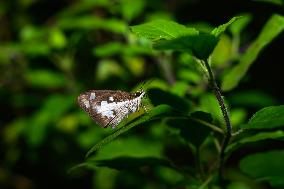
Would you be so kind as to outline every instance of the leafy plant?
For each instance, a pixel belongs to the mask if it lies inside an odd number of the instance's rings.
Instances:
[[[159,107],[152,109],[149,115],[138,117],[136,121],[122,124],[120,129],[97,144],[88,152],[87,157],[107,143],[134,126],[140,125],[144,125],[156,118],[160,120],[166,120],[165,124],[173,128],[178,130],[178,135],[182,139],[190,146],[195,155],[198,168],[194,174],[202,183],[199,188],[207,186],[219,184],[224,186],[224,179],[227,179],[223,171],[226,167],[225,163],[227,159],[230,159],[232,152],[244,144],[270,139],[279,139],[283,137],[283,132],[278,130],[277,127],[282,127],[284,123],[282,119],[284,115],[282,106],[268,107],[257,112],[246,124],[242,124],[237,130],[233,128],[230,119],[228,109],[221,91],[217,84],[214,74],[210,65],[211,61],[210,57],[222,34],[233,23],[243,19],[242,17],[234,17],[227,23],[215,28],[208,33],[202,33],[195,28],[182,25],[172,21],[163,20],[159,20],[135,26],[130,27],[131,31],[139,37],[151,40],[153,48],[157,50],[164,50],[179,51],[189,53],[205,72],[205,76],[208,80],[208,85],[212,90],[218,103],[223,119],[219,124],[214,123],[210,113],[200,112],[193,112],[187,105],[188,98],[183,96],[179,97],[171,93],[154,88],[148,90],[150,100],[154,106],[161,104],[166,104],[176,110],[175,115],[169,112],[161,116]],[[257,47],[258,51],[266,44],[270,42],[282,29],[276,25],[275,26],[281,29],[270,32],[265,29],[273,27],[272,22],[282,22],[283,18],[279,15],[274,15],[268,22],[262,31],[261,36],[256,40],[255,44],[259,43],[263,41],[263,45]],[[205,172],[205,164],[201,159],[202,147],[208,145],[214,141],[217,143],[216,159],[212,170]],[[237,84],[236,82],[245,74],[246,69],[240,70],[237,77],[231,74],[238,68],[233,68],[232,72],[230,72],[224,77],[222,87],[225,91],[231,89]],[[251,64],[258,54],[251,52],[254,47],[250,47],[240,58],[240,63],[236,66],[240,67],[245,64],[243,60],[249,60],[247,65]],[[113,161],[104,161],[103,165],[100,161],[91,162],[87,161],[86,166],[94,163],[98,166],[120,166],[128,163],[132,164],[125,159],[120,159],[121,162],[113,164]],[[250,172],[248,168],[250,165],[249,161],[255,159],[249,156],[241,162],[240,168],[250,175],[256,171]],[[248,134],[255,129],[275,129],[269,133],[261,131],[255,135]],[[275,176],[272,180],[273,185],[281,185],[282,177]],[[140,160],[130,160],[135,162],[135,166],[140,167]],[[142,161],[151,164],[146,158]],[[234,80],[235,84],[229,84],[229,82]],[[261,174],[266,174],[263,170],[257,177]],[[156,113],[158,117],[150,115]],[[264,39],[263,35],[270,36]],[[260,164],[254,167],[255,170]],[[212,136],[211,132],[216,132]],[[156,165],[162,166],[158,162]],[[220,179],[212,179],[215,177]]]
[[[102,189],[129,188],[145,188],[149,189],[164,188],[211,188],[246,189],[283,188],[283,160],[284,116],[282,84],[281,53],[275,52],[282,49],[284,20],[283,13],[283,0],[239,1],[196,1],[96,0],[56,1],[25,0],[17,1],[12,0],[0,2],[0,98],[0,139],[0,188],[98,188]],[[98,127],[76,104],[78,94],[90,89],[109,89],[133,92],[142,88],[146,90],[147,98],[143,100],[143,108],[131,115],[120,123],[116,129]],[[229,6],[235,9],[229,12]],[[226,23],[223,19],[231,18]],[[231,17],[236,14],[241,16]],[[218,7],[218,11],[212,7]]]

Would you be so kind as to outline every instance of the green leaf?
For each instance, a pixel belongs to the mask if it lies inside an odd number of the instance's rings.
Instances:
[[[277,100],[272,96],[268,94],[263,91],[252,90],[248,90],[246,91],[237,91],[233,94],[227,97],[227,98],[231,105],[236,106],[249,107],[253,107],[260,108],[273,105],[277,105]]]
[[[229,27],[229,29],[233,35],[240,35],[240,34],[242,31],[252,19],[252,16],[249,14],[242,14],[239,18],[239,19],[232,23]]]
[[[48,88],[46,89],[54,88],[65,87],[67,82],[65,77],[63,74],[50,71],[46,70],[31,70],[27,72],[25,76],[26,78],[27,83],[33,87],[38,88]]]
[[[196,34],[194,35],[189,35],[180,37],[170,40],[161,40],[154,43],[153,46],[155,49],[162,50],[170,50],[185,51],[191,53],[195,56],[200,59],[207,59],[213,51],[216,45],[217,45],[218,39],[214,35],[206,34]]]
[[[141,13],[142,12],[145,5],[145,1],[143,0],[134,0],[136,1],[130,0],[122,0],[121,4],[120,2],[120,7],[119,7],[122,12],[124,18],[129,21],[130,20],[131,20]]]
[[[126,70],[117,62],[113,60],[109,59],[102,59],[102,60],[98,62],[98,66],[96,72],[96,79],[101,80],[105,80],[112,76],[122,77],[120,78],[122,78],[126,76],[127,74]]]
[[[219,106],[218,100],[216,98],[213,94],[211,94],[207,93],[209,94],[204,94],[201,96],[200,97],[200,105],[198,109],[198,110],[206,112],[210,112],[214,119],[214,120],[218,120],[219,122],[223,123],[224,121],[222,114],[222,112]]]
[[[183,81],[176,81],[176,83],[170,88],[170,92],[172,92],[172,93],[177,95],[181,97],[184,97],[186,94],[188,90],[188,83]]]
[[[219,35],[224,32],[226,28],[239,17],[234,17],[227,23],[214,29],[210,34],[200,34],[198,30],[191,28],[185,26],[171,21],[159,20],[131,27],[132,32],[140,37],[144,37],[150,39],[154,42],[153,47],[158,50],[172,50],[185,51],[191,53],[195,56],[200,59],[207,59],[213,51],[217,44]]]
[[[212,118],[210,114],[203,112],[193,112],[190,117],[169,119],[167,120],[167,124],[172,127],[177,128],[180,130],[180,136],[186,141],[198,147],[202,144],[209,134],[211,130],[207,125],[211,123],[212,122]]]
[[[185,26],[172,21],[164,20],[157,20],[143,24],[130,27],[131,31],[137,35],[137,36],[147,38],[155,41],[163,39],[168,40],[187,35],[196,35],[200,32],[193,28],[189,28]]]
[[[223,32],[225,32],[226,29],[234,22],[238,19],[242,17],[234,17],[231,19],[226,23],[221,25],[216,28],[214,28],[211,32],[211,34],[215,36],[215,37],[219,37]]]
[[[141,54],[151,54],[151,49],[148,47],[140,46],[133,44],[124,44],[117,42],[111,42],[100,46],[96,46],[93,50],[93,54],[96,56],[101,57],[106,57],[116,55],[127,56],[131,56]]]
[[[282,0],[254,0],[254,1],[266,3],[277,5],[282,6],[284,5],[284,1]]]
[[[123,46],[124,45],[118,42],[110,42],[112,43],[103,44],[105,45],[98,46],[93,49],[93,54],[99,57],[105,57],[110,56],[121,53]]]
[[[148,113],[141,116],[132,122],[124,126],[123,126],[112,134],[108,136],[99,142],[90,149],[86,155],[86,157],[88,157],[94,152],[99,149],[106,144],[110,142],[119,136],[119,135],[124,133],[130,129],[136,126],[149,122],[153,120],[160,119],[164,117],[166,117],[170,115],[174,115],[174,110],[169,106],[165,105],[161,105],[154,108],[149,112]]]
[[[237,65],[224,76],[222,83],[222,90],[227,91],[231,90],[236,87],[247,71],[251,65],[256,59],[263,48],[267,45],[284,30],[284,17],[280,15],[274,14],[268,21],[263,28],[261,32],[257,38],[249,47],[241,58],[239,64]]]
[[[284,157],[284,153],[283,149],[278,151],[272,151],[261,153],[259,153],[247,156],[241,160],[240,164],[240,168],[242,171],[256,179],[269,182],[272,186],[279,187],[284,187],[284,160],[283,162]]]
[[[226,149],[226,153],[228,152],[236,149],[242,145],[248,143],[256,142],[258,141],[270,139],[275,139],[284,137],[284,131],[278,130],[279,131],[267,132],[263,132],[256,134],[252,136],[247,136],[229,145]]]
[[[155,157],[116,157],[118,158],[114,158],[107,160],[87,161],[87,164],[93,164],[96,166],[102,167],[106,167],[120,170],[123,169],[138,169],[142,167],[148,166],[152,167],[157,166],[170,166],[169,162],[163,159]]]
[[[48,35],[49,33],[49,40],[48,38],[49,42],[50,46],[51,46],[57,49],[61,49],[65,47],[66,47],[67,41],[66,37],[65,36],[65,35],[62,30],[59,29],[61,28],[57,28],[55,27],[50,29]]]
[[[105,19],[95,16],[83,16],[79,17],[69,17],[67,18],[65,17],[59,20],[58,23],[59,27],[63,28],[64,29],[85,29],[89,30],[94,29],[102,29],[113,32],[119,33],[123,33],[127,31],[126,23],[120,20],[116,19]]]
[[[284,105],[279,105],[281,106],[273,106],[264,108],[254,114],[247,124],[245,124],[241,125],[242,128],[247,129],[271,129],[284,126]]]
[[[28,141],[29,145],[33,146],[37,146],[41,145],[45,138],[48,133],[47,132],[50,125],[53,124],[57,123],[60,117],[65,113],[74,105],[74,101],[75,97],[73,96],[56,95],[52,95],[47,98],[46,98],[45,102],[40,110],[35,113],[32,117],[28,126],[25,133]]]
[[[155,106],[162,104],[166,104],[176,109],[181,112],[187,113],[189,111],[190,107],[190,106],[189,102],[185,99],[169,92],[167,92],[157,88],[152,88],[154,89],[149,89],[147,93],[152,104]]]

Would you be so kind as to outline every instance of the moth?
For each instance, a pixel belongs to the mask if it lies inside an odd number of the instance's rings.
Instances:
[[[145,93],[144,91],[140,91],[133,93],[126,92],[118,90],[91,90],[86,92],[82,93],[78,96],[78,104],[84,111],[88,113],[91,118],[99,125],[104,128],[105,128],[111,125],[113,129],[125,118],[130,114],[138,111],[141,105],[142,98],[144,97]]]

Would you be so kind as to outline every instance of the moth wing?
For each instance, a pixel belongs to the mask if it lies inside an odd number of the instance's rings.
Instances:
[[[121,102],[131,98],[131,94],[126,92],[121,91],[103,90],[90,90],[79,95],[78,99],[78,103],[81,108],[86,112],[87,112],[92,119],[99,125],[102,127],[108,127],[106,126],[111,125],[114,127],[120,123],[122,119],[126,117],[127,115],[127,107],[121,106],[117,106],[118,108],[113,110],[113,117],[101,116],[104,115],[109,110],[98,112],[97,109],[101,104],[102,101],[111,102]]]
[[[79,105],[96,123],[102,127],[106,127],[109,123],[111,121],[106,118],[108,117],[101,117],[101,115],[99,114],[93,109],[94,103],[91,103],[93,102],[89,100],[89,95],[85,94],[81,94],[78,98],[78,103]]]
[[[111,124],[113,128],[114,127],[118,125],[129,113],[129,110],[127,105],[123,104],[122,105],[118,105],[116,109],[112,110],[114,111],[114,115],[116,115],[114,117],[109,124],[110,126]]]

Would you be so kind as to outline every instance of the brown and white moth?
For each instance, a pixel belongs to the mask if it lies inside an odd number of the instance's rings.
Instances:
[[[78,99],[78,103],[81,108],[88,113],[91,118],[99,125],[102,127],[106,127],[110,125],[114,128],[126,117],[130,114],[136,112],[140,107],[142,98],[144,97],[145,93],[144,91],[132,93],[122,91],[108,90],[90,90],[79,95]]]

